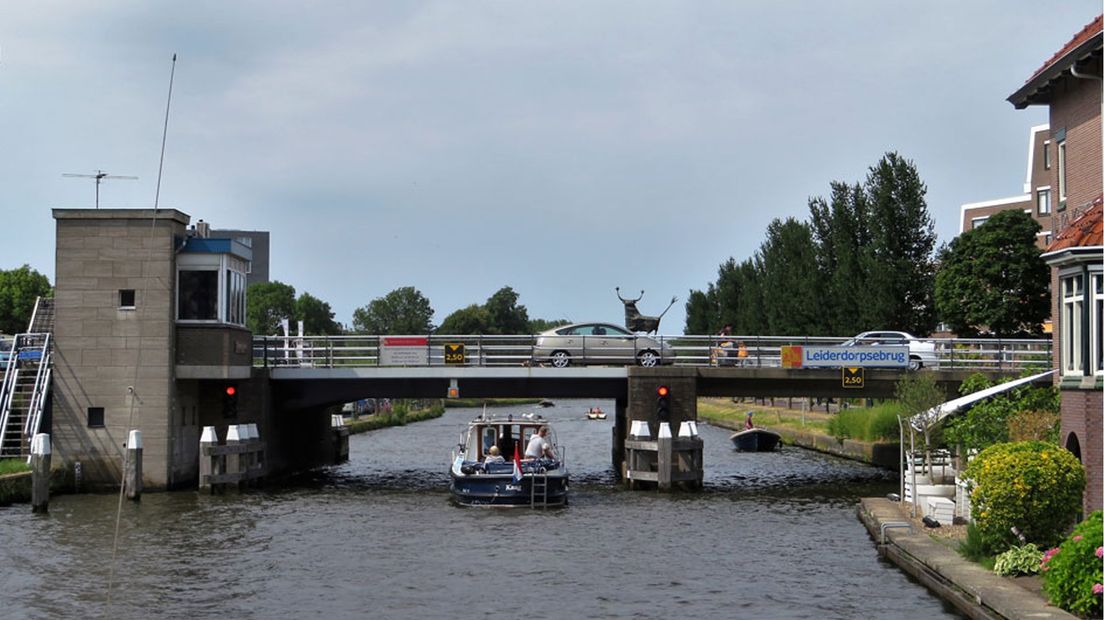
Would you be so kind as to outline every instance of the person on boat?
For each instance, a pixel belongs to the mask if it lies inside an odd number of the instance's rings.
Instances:
[[[752,418],[754,413],[750,411],[746,413],[745,424],[745,430],[753,429],[754,427]]]
[[[492,445],[488,450],[485,456],[484,464],[495,463],[500,463],[505,461],[504,457],[500,453],[500,449],[496,446]]]
[[[556,457],[550,443],[546,439],[549,430],[547,426],[541,426],[537,433],[534,433],[526,447],[525,454],[525,459],[546,457],[552,459]]]

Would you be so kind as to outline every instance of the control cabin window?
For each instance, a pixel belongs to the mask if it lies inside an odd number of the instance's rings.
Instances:
[[[185,320],[214,321],[218,319],[218,271],[190,271],[180,270],[179,275],[178,306],[178,319]]]
[[[136,302],[136,293],[134,289],[121,289],[119,292],[119,309],[134,309]]]

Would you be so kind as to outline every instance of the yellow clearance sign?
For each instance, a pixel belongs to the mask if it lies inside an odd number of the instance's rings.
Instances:
[[[842,370],[842,388],[864,388],[864,367],[844,367]]]
[[[449,343],[444,345],[444,358],[445,364],[465,364],[466,357],[464,344],[460,343],[454,344]]]

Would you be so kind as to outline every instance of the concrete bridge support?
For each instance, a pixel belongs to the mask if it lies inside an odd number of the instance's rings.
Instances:
[[[685,423],[697,421],[697,374],[695,369],[659,368],[630,370],[628,381],[628,401],[624,419],[619,409],[615,430],[615,445],[622,446],[620,460],[615,463],[630,488],[656,488],[667,490],[675,486],[686,488],[700,488],[703,479],[702,444],[700,437],[678,436]]]

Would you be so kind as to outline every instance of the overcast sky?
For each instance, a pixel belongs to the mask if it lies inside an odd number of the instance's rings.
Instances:
[[[662,322],[662,333],[682,333],[688,291],[705,288],[726,258],[746,259],[759,247],[771,218],[807,218],[809,196],[827,195],[831,180],[860,181],[883,154],[892,149],[916,163],[941,243],[958,234],[960,204],[1021,194],[1030,126],[1047,122],[1045,108],[1017,111],[1005,99],[1102,9],[1100,0],[927,2],[850,1],[600,2],[383,2],[65,2],[38,0],[0,6],[0,269],[29,264],[54,281],[54,208],[92,208],[95,184],[62,173],[133,175],[139,180],[104,180],[100,206],[146,208],[153,205],[172,54],[178,54],[159,203],[221,228],[269,230],[272,242],[271,277],[331,303],[338,321],[349,324],[353,310],[401,286],[415,286],[430,300],[438,323],[454,311],[512,285],[532,318],[623,321],[614,287],[645,297],[638,305],[645,314],[658,314],[674,294],[680,298]]]

